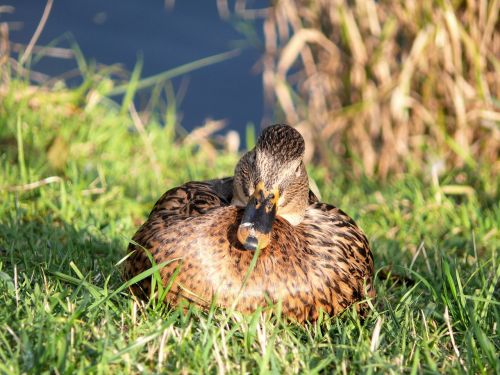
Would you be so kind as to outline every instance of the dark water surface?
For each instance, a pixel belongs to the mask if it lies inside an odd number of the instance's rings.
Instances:
[[[133,69],[140,54],[143,58],[142,77],[147,77],[198,59],[233,49],[236,42],[245,38],[227,21],[221,19],[217,11],[216,0],[186,0],[176,1],[173,10],[166,10],[164,0],[55,0],[50,16],[37,45],[46,45],[66,33],[71,33],[83,52],[86,59],[109,65],[120,63],[129,71]],[[182,117],[181,125],[188,130],[201,125],[207,118],[228,120],[228,129],[235,129],[241,133],[249,121],[259,125],[262,116],[263,106],[262,83],[259,74],[251,71],[261,55],[257,48],[247,47],[235,58],[206,67],[173,80],[175,90],[179,88],[183,79],[188,81],[187,90],[179,109]],[[0,0],[0,5],[11,5],[16,8],[13,14],[0,14],[0,22],[11,22],[10,39],[14,42],[28,44],[38,24],[46,3],[40,0]],[[53,58],[45,58],[35,66],[35,70],[55,76],[75,67],[75,61]],[[267,2],[258,0],[255,5],[265,6]],[[69,46],[64,41],[61,46]]]

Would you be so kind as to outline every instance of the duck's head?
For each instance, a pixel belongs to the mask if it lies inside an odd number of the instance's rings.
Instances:
[[[260,136],[255,147],[244,155],[240,160],[235,169],[232,204],[239,207],[245,207],[244,213],[237,234],[238,239],[246,249],[253,250],[266,247],[270,243],[272,227],[276,216],[282,217],[295,227],[303,220],[308,203],[308,196],[309,186],[307,173],[303,161],[305,146],[304,140],[298,131],[287,125],[278,124],[266,128]]]

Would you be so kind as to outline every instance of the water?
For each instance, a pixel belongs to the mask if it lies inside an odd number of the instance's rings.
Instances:
[[[173,10],[166,10],[164,0],[55,0],[50,16],[37,45],[46,45],[67,32],[72,34],[82,50],[85,57],[107,65],[121,63],[128,71],[132,71],[140,53],[143,58],[142,77],[150,76],[192,61],[232,49],[235,41],[241,41],[245,38],[228,22],[219,17],[215,0],[187,0],[177,1]],[[173,81],[176,90],[187,82],[187,92],[179,106],[182,126],[189,130],[201,125],[207,118],[227,120],[227,129],[234,129],[241,133],[249,122],[260,124],[263,111],[262,84],[260,74],[251,71],[262,53],[256,47],[244,49],[238,57],[190,73]],[[12,24],[10,39],[14,42],[28,44],[43,12],[46,2],[38,0],[3,0],[0,5],[11,5],[15,7],[14,14],[0,14],[0,22],[21,22],[22,26],[17,31]],[[75,61],[51,58],[44,58],[34,69],[53,76],[67,71],[75,67]],[[265,6],[267,2],[257,1],[255,5]]]

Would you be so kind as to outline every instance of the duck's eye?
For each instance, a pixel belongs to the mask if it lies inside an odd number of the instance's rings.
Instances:
[[[268,198],[269,200],[273,200],[275,197],[274,193],[270,193],[268,196]]]

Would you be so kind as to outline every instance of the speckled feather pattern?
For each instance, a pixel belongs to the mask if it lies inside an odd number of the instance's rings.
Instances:
[[[258,151],[273,155],[273,159],[285,164],[287,161],[302,158],[305,150],[305,143],[303,138],[299,132],[290,126],[282,124],[275,124],[264,129],[259,138],[259,141],[256,147]]]
[[[339,209],[331,205],[319,202],[313,194],[309,191],[309,202],[303,221],[295,227],[279,216],[273,226],[271,244],[262,250],[255,267],[242,291],[237,307],[242,312],[253,312],[257,306],[268,306],[268,301],[275,302],[281,301],[283,315],[300,322],[316,320],[321,309],[331,315],[337,315],[351,305],[368,297],[374,297],[373,276],[374,268],[372,254],[366,237],[351,218]],[[160,271],[163,282],[166,286],[177,269],[178,274],[166,299],[175,306],[182,298],[207,308],[214,297],[217,304],[224,307],[230,306],[237,296],[254,253],[243,248],[236,238],[236,232],[244,210],[230,205],[232,197],[232,178],[202,182],[190,182],[166,192],[156,204],[148,219],[133,237],[134,241],[150,252],[157,263],[179,258],[166,266]],[[141,247],[130,244],[129,249],[133,253],[126,261],[124,274],[129,279],[152,266]],[[150,280],[144,280],[133,288],[136,293],[150,294]]]

